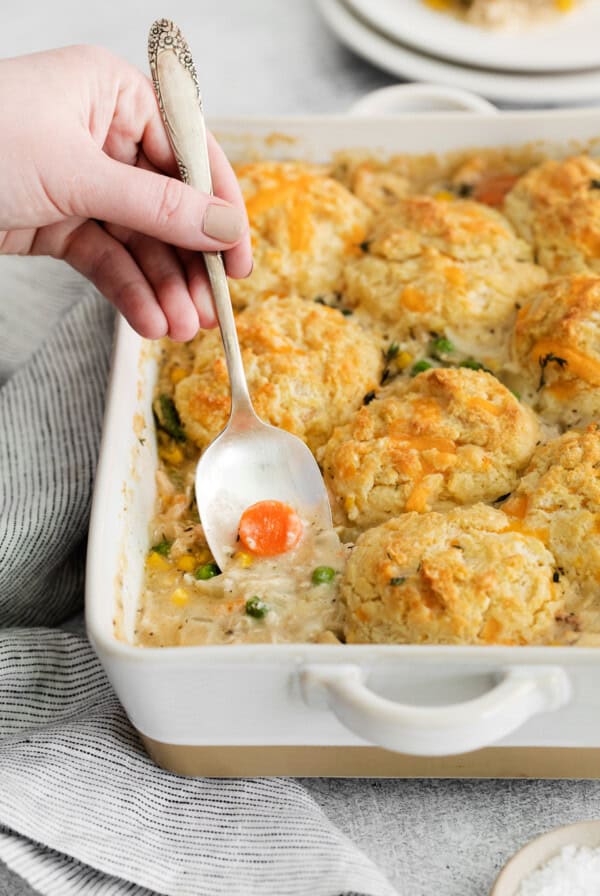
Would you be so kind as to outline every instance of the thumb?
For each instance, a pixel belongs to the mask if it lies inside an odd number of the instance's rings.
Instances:
[[[75,212],[78,216],[93,218],[126,227],[181,248],[204,251],[216,251],[229,248],[239,242],[247,231],[247,219],[237,208],[218,198],[201,192],[176,179],[113,160],[101,152],[90,167],[88,176],[79,181],[80,191],[73,203]]]

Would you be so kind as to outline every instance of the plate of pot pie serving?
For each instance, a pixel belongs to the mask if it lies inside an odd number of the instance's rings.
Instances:
[[[468,90],[494,101],[519,107],[526,106],[596,103],[599,95],[600,48],[595,37],[600,26],[600,0],[473,0],[467,3],[457,0],[317,0],[317,7],[325,23],[343,44],[372,64],[395,75],[401,79]]]
[[[564,159],[545,158],[541,152],[482,150],[448,156],[399,156],[385,160],[364,154],[340,153],[328,164],[259,161],[237,166],[248,209],[256,264],[250,279],[230,283],[241,350],[254,407],[263,419],[302,438],[319,461],[331,499],[334,528],[318,531],[289,507],[270,500],[247,509],[240,521],[238,541],[222,570],[216,565],[204,538],[194,499],[194,471],[201,452],[225,426],[231,402],[219,331],[203,331],[188,344],[163,343],[154,403],[159,459],[156,506],[134,636],[138,646],[302,642],[345,644],[596,645],[600,629],[600,162],[586,153]]]
[[[366,25],[390,39],[428,54],[457,63],[510,72],[549,73],[574,71],[599,67],[600,54],[589,32],[600,22],[600,5],[594,0],[406,0],[402,3],[391,0],[347,0],[348,9]]]

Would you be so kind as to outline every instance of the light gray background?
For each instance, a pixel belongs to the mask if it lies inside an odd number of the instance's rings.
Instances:
[[[103,4],[72,0],[12,0],[1,9],[0,56],[16,55],[72,43],[101,43],[146,70],[146,33],[153,19],[164,15],[180,23],[194,50],[208,115],[332,113],[343,112],[364,93],[394,81],[343,49],[324,28],[310,0],[106,0]],[[402,894],[423,896],[486,896],[499,867],[522,842],[552,826],[600,816],[600,784],[593,782],[366,781],[318,779],[303,782],[330,817],[386,872]],[[35,892],[7,869],[0,866],[0,896],[24,896]]]

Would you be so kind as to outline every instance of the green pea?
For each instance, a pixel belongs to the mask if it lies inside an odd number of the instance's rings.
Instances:
[[[413,377],[432,368],[434,366],[426,360],[421,360],[416,362],[411,369],[410,374]]]
[[[438,337],[431,341],[431,350],[434,356],[444,355],[453,353],[455,350],[453,343],[445,337]]]
[[[269,612],[269,607],[259,596],[254,596],[246,601],[245,608],[246,614],[254,618],[261,619]]]
[[[316,585],[320,584],[331,583],[335,577],[336,572],[332,567],[326,566],[319,566],[313,570],[311,578],[312,583]]]
[[[207,580],[219,575],[221,571],[217,564],[212,561],[197,568],[194,573],[194,577],[198,580]]]
[[[172,545],[172,541],[165,540],[163,539],[162,541],[153,546],[152,546],[151,550],[156,553],[162,556],[168,556]]]
[[[483,364],[473,359],[467,359],[462,361],[459,366],[462,367],[474,370],[481,370],[485,369]]]

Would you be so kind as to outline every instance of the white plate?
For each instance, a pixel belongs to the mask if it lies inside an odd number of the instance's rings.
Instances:
[[[424,81],[462,88],[503,103],[531,106],[549,104],[584,104],[600,100],[600,71],[550,75],[520,75],[489,71],[452,64],[424,55],[389,39],[367,26],[353,14],[342,0],[316,0],[319,9],[328,25],[343,43],[372,63],[404,79]]]
[[[516,896],[522,882],[537,868],[544,865],[553,857],[561,852],[562,848],[568,845],[584,846],[595,849],[600,847],[600,821],[596,820],[578,823],[554,829],[531,841],[515,854],[503,868],[492,889],[490,896]]]
[[[588,0],[568,15],[559,15],[539,25],[495,31],[479,28],[427,7],[421,0],[347,0],[348,6],[367,23],[377,28],[386,36],[430,54],[454,61],[484,68],[520,72],[555,72],[579,70],[600,66],[600,44],[597,38],[600,28],[600,1]]]

